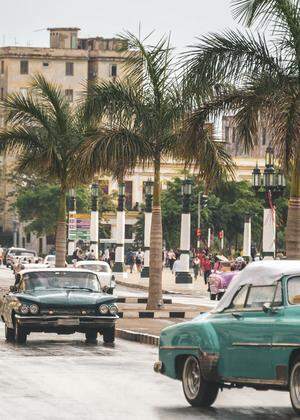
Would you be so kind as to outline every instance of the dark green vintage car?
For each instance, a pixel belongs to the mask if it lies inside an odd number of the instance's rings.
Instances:
[[[155,370],[171,378],[181,380],[186,399],[192,406],[207,407],[214,403],[220,389],[248,386],[258,390],[275,389],[289,391],[292,404],[295,411],[300,414],[300,261],[264,261],[251,264],[235,278],[217,307],[213,311],[199,316],[191,321],[166,328],[161,332],[159,352],[159,361],[154,365]]]
[[[115,303],[116,299],[106,293],[101,287],[101,283],[97,274],[87,270],[69,269],[54,269],[30,269],[21,271],[18,277],[16,285],[11,287],[10,293],[4,295],[0,310],[0,314],[5,326],[5,333],[7,341],[14,341],[18,343],[25,343],[28,335],[32,332],[41,332],[63,334],[71,334],[77,332],[85,333],[86,341],[92,343],[96,342],[98,333],[102,334],[104,343],[113,344],[115,337],[115,323],[118,318],[118,309]]]

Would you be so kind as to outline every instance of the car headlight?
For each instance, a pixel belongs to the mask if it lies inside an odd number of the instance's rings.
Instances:
[[[118,307],[115,305],[111,305],[110,304],[109,309],[110,314],[114,315],[118,313]]]
[[[25,304],[21,304],[20,308],[19,309],[20,313],[24,315],[29,313],[29,306]]]
[[[107,305],[103,304],[99,306],[99,312],[104,315],[108,313],[109,311],[109,309]]]
[[[29,308],[30,313],[34,315],[38,313],[39,312],[39,308],[38,305],[34,304],[31,304]]]

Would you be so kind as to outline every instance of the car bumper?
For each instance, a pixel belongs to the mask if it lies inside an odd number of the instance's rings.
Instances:
[[[69,329],[79,331],[92,328],[101,330],[103,328],[112,327],[115,323],[119,316],[109,316],[101,317],[89,316],[85,316],[55,315],[51,316],[47,315],[35,316],[27,316],[15,315],[16,322],[21,326],[29,330],[33,330],[42,331],[50,329],[58,330],[61,329]]]

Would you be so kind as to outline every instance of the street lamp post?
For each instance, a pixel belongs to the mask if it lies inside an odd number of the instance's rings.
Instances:
[[[76,209],[76,192],[74,189],[70,189],[69,192],[69,196],[68,205],[69,209],[68,214],[68,257],[72,256],[75,250],[75,246],[77,237],[77,230]]]
[[[244,226],[243,245],[243,256],[250,259],[251,255],[251,218],[249,214],[247,214],[245,215]]]
[[[153,181],[149,180],[145,184],[145,202],[144,225],[144,265],[141,274],[141,278],[149,279],[149,272],[150,242],[151,223],[152,219],[152,207],[153,191],[154,185]]]
[[[117,209],[116,232],[116,241],[115,260],[114,269],[113,269],[117,276],[123,278],[125,273],[124,256],[125,229],[125,184],[126,183],[122,182],[118,184],[118,205]]]
[[[99,218],[98,203],[99,191],[99,187],[98,183],[93,183],[91,187],[91,213],[90,236],[90,250],[94,252],[95,258],[98,259],[99,255],[99,248],[98,250],[99,242]]]
[[[190,201],[191,201],[192,183],[190,179],[186,179],[182,181],[181,195],[182,193],[182,203],[181,226],[180,249],[180,271],[176,272],[175,282],[184,284],[193,282],[192,277],[189,271],[190,240],[191,224]]]
[[[274,151],[272,147],[268,146],[266,150],[265,161],[265,168],[262,176],[261,172],[257,164],[252,173],[252,185],[257,196],[265,197],[265,205],[263,219],[263,258],[274,258],[276,251],[276,211],[272,201],[283,195],[286,185],[285,176],[281,170],[275,171],[274,164]]]

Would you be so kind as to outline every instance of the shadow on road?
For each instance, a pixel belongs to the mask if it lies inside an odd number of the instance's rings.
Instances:
[[[249,419],[270,420],[278,419],[283,420],[295,420],[300,418],[296,416],[291,408],[283,407],[274,407],[276,408],[268,407],[267,408],[261,407],[241,407],[235,406],[233,407],[223,407],[217,408],[201,409],[190,407],[177,407],[168,408],[162,407],[157,409],[159,419],[184,419],[200,418],[207,420],[211,419],[234,420],[245,420]]]

